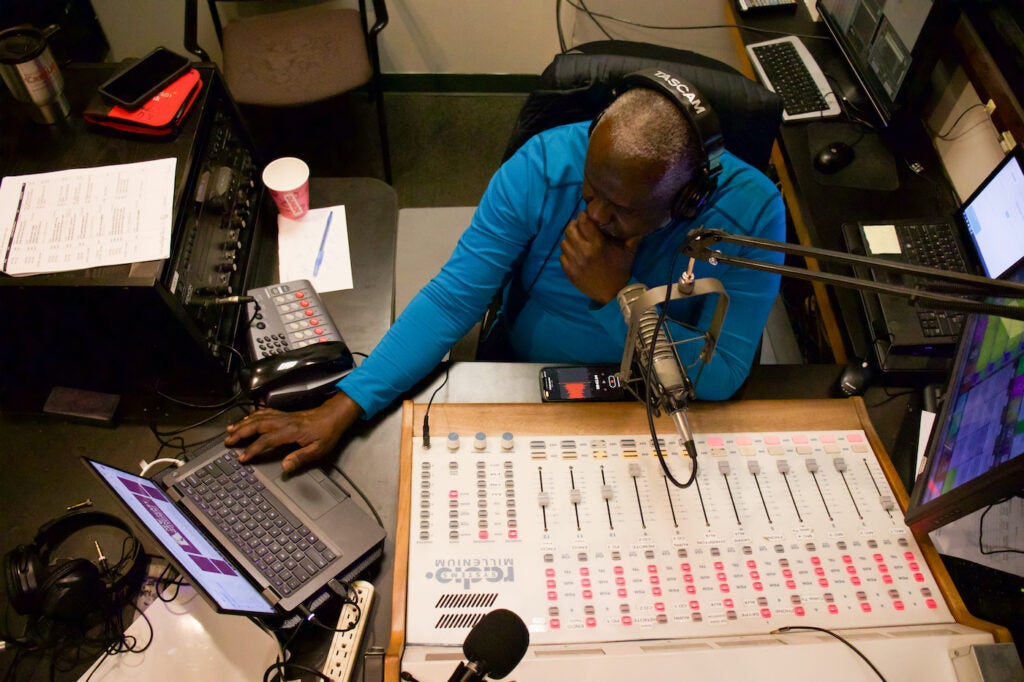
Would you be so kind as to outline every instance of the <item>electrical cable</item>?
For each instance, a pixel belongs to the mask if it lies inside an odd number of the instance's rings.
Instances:
[[[958,139],[949,137],[955,129],[967,114],[977,108],[986,106],[984,104],[979,102],[971,105],[964,109],[947,129],[945,132],[937,132],[929,128],[929,130],[932,134],[940,139],[948,141],[952,139]],[[963,133],[961,133],[961,136],[973,128],[973,126]],[[979,121],[979,123],[983,123],[983,121]]]
[[[592,11],[583,4],[581,0],[563,0],[577,11],[582,12],[598,25],[597,18],[605,19],[637,28],[655,30],[678,31],[718,29],[741,29],[757,33],[784,36],[794,35],[801,38],[817,40],[831,40],[830,37],[820,35],[804,34],[778,30],[766,29],[738,23],[734,24],[717,24],[686,26],[658,25],[646,24],[625,19],[608,14]]]
[[[356,601],[347,598],[342,600],[342,606],[346,605],[350,605],[354,607],[356,611],[356,616],[350,625],[344,628],[335,628],[320,622],[318,617],[313,613],[308,621],[312,624],[328,632],[335,633],[345,633],[354,630],[359,621],[363,616],[361,608]]]
[[[180,587],[184,584],[184,581],[178,580],[179,574],[172,564],[167,563],[154,582],[154,588],[156,597],[162,602],[169,603],[177,598]],[[164,588],[160,585],[173,586],[175,587],[173,595],[169,597],[165,597],[163,593]],[[170,576],[173,572],[173,577]]]
[[[58,674],[71,672],[86,659],[93,661],[87,679],[91,678],[107,657],[128,652],[140,653],[149,648],[154,638],[152,622],[138,607],[134,590],[123,590],[110,594],[111,598],[81,623],[65,623],[41,617],[30,618],[23,637],[16,642],[17,650],[13,659],[5,672],[4,679],[13,682],[21,676],[21,666],[31,658],[35,661],[35,666],[24,679],[38,679],[41,667],[46,666],[50,679],[56,679]],[[127,634],[125,614],[130,607],[144,620],[150,632],[147,640],[144,644],[135,636]],[[123,573],[135,552],[138,539],[126,537],[122,545],[122,557],[106,572]]]
[[[185,463],[180,459],[163,457],[159,457],[146,463],[141,469],[139,476],[146,479],[151,469],[157,465],[164,464],[174,465],[176,468],[181,466]]]
[[[872,662],[856,647],[846,639],[834,632],[825,628],[810,626],[787,626],[770,631],[773,634],[777,634],[802,631],[811,631],[824,633],[836,639],[845,645],[853,651],[866,663],[882,682],[886,682],[886,679]]]
[[[291,662],[279,661],[272,664],[263,675],[263,682],[270,682],[272,674],[277,673],[277,679],[282,680],[284,679],[283,675],[286,670],[292,669],[313,675],[319,679],[329,682],[335,682],[332,678],[327,676],[323,672],[306,665]]]
[[[427,405],[424,415],[422,425],[422,430],[423,446],[426,450],[430,448],[429,413],[433,402],[439,391],[448,383],[451,364],[450,362],[446,365],[444,379],[435,389],[432,393]]]
[[[233,409],[238,408],[244,410],[246,403],[234,403],[220,409],[215,413],[189,425],[171,430],[165,431],[159,431],[154,423],[150,423],[150,429],[154,436],[162,443],[164,442],[162,439],[169,436],[176,436],[208,423],[215,420]],[[207,438],[199,444],[208,442],[214,438]]]
[[[1024,554],[1024,550],[1011,548],[1001,549],[985,549],[983,538],[984,534],[984,526],[985,518],[992,508],[1000,504],[1007,502],[1014,497],[1019,497],[1022,495],[1013,495],[1002,499],[988,506],[982,513],[979,520],[978,545],[979,553],[985,556],[1000,554]]]
[[[332,464],[332,468],[339,473],[362,500],[374,517],[379,526],[383,528],[384,524],[381,517],[373,504],[357,484],[336,464]]]
[[[248,619],[272,638],[273,641],[278,650],[278,661],[284,661],[286,657],[286,653],[279,638],[277,636],[262,620],[253,616],[249,616]]]
[[[651,387],[656,377],[654,373],[654,353],[662,326],[667,318],[667,311],[671,298],[675,266],[683,249],[677,249],[670,264],[669,273],[670,282],[666,287],[666,294],[657,319],[652,337],[647,349],[647,363],[640,363],[641,374],[645,387],[644,402],[646,406],[646,415],[654,449],[662,469],[666,477],[675,487],[684,489],[690,487],[696,479],[698,467],[696,453],[691,457],[692,465],[689,478],[685,483],[680,482],[671,472],[661,449],[653,416],[654,406],[656,399]],[[693,331],[698,331],[691,326],[675,321],[680,325]]]
[[[615,40],[608,31],[597,19],[596,15],[588,8],[583,0],[578,0],[580,7],[577,8],[582,9],[594,24],[608,40]]]

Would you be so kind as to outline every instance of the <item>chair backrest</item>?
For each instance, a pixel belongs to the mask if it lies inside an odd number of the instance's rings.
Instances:
[[[363,31],[366,36],[367,48],[374,73],[380,73],[379,59],[378,36],[388,23],[389,17],[386,0],[370,0],[373,8],[374,21],[371,26],[368,22],[366,0],[359,0],[358,5],[361,18]],[[198,45],[198,0],[185,0],[184,45],[189,52],[196,55],[203,61],[210,61],[209,54]],[[223,0],[207,0],[208,9],[219,42],[223,43],[223,26],[216,3]]]
[[[671,71],[692,83],[712,106],[718,117],[726,149],[761,171],[767,169],[773,144],[782,120],[782,102],[780,97],[722,62],[689,51],[629,41],[599,41],[582,45],[566,53],[557,55],[541,75],[539,88],[529,95],[520,112],[503,158],[507,159],[528,139],[537,133],[555,126],[591,119],[609,104],[613,96],[613,88],[624,75],[643,68],[661,68]]]

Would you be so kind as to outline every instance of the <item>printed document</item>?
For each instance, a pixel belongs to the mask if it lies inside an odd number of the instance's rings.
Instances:
[[[15,276],[66,271],[169,258],[173,225],[173,203],[176,158],[7,177],[0,182],[0,271]]]

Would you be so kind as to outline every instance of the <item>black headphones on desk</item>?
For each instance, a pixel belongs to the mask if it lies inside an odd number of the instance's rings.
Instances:
[[[40,528],[31,544],[19,546],[7,553],[4,560],[4,571],[9,602],[19,614],[69,622],[81,621],[107,606],[119,604],[125,596],[140,588],[147,572],[148,556],[127,524],[118,517],[103,512],[87,511],[65,515],[49,522]],[[94,526],[110,526],[123,531],[127,536],[128,554],[110,565],[112,570],[127,566],[113,575],[103,575],[95,563],[83,558],[74,558],[51,566],[50,557],[53,550],[74,534]]]
[[[615,88],[613,100],[632,88],[644,88],[658,91],[675,104],[697,134],[702,158],[694,178],[677,193],[673,200],[671,214],[674,221],[693,218],[698,215],[717,185],[717,180],[721,170],[720,156],[724,148],[723,139],[718,119],[707,100],[702,97],[695,86],[680,77],[659,68],[648,68],[625,75]],[[590,128],[591,134],[602,115],[602,111],[592,122]]]

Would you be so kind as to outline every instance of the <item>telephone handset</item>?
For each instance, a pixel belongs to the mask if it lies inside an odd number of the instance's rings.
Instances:
[[[314,406],[337,391],[335,384],[355,367],[353,356],[316,291],[308,280],[298,280],[252,289],[247,292],[254,300],[248,304],[249,346],[253,361],[242,373],[243,386],[258,405],[282,409],[299,409]]]

